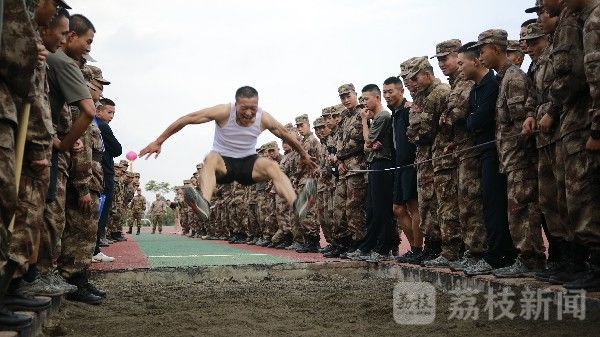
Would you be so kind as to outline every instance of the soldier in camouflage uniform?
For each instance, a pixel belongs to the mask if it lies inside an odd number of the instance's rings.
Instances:
[[[442,110],[446,108],[449,86],[441,83],[438,79],[434,79],[427,87],[421,87],[417,80],[416,76],[433,76],[432,68],[426,57],[416,57],[404,62],[405,66],[405,82],[412,95],[413,89],[417,95],[413,95],[414,101],[409,118],[409,126],[407,130],[407,137],[417,146],[415,162],[423,162],[417,166],[417,178],[419,205],[419,210],[421,218],[421,229],[425,234],[425,248],[420,255],[414,257],[408,262],[419,263],[437,258],[441,251],[441,245],[440,220],[438,214],[438,200],[434,183],[434,167],[431,161],[433,144],[439,125],[439,118]]]
[[[534,116],[536,107],[535,91],[527,75],[519,68],[511,63],[506,56],[507,38],[506,30],[486,30],[479,35],[477,45],[481,54],[480,58],[485,65],[496,70],[500,88],[498,99],[496,105],[496,139],[500,160],[500,173],[507,173],[508,215],[510,233],[518,253],[518,257],[513,265],[494,270],[493,274],[498,277],[524,277],[545,267],[545,259],[541,234],[541,216],[538,199],[537,162],[537,153],[533,139],[520,137],[522,126],[527,116]]]
[[[125,200],[125,173],[128,166],[128,162],[122,159],[119,163],[115,164],[115,178],[114,201],[112,206],[112,210],[107,229],[110,234],[111,239],[118,241],[125,241],[122,231],[123,225],[125,218],[126,207]]]
[[[248,217],[246,232],[248,233],[248,240],[246,243],[250,245],[254,245],[258,242],[260,235],[260,229],[258,221],[258,207],[257,201],[258,193],[256,184],[248,187],[247,186],[246,199],[245,203],[249,206],[248,207],[247,211]]]
[[[569,108],[560,119],[560,132],[563,150],[557,152],[563,153],[564,172],[567,212],[570,224],[574,230],[574,242],[582,243],[591,253],[590,263],[592,267],[585,273],[576,275],[574,280],[563,285],[568,289],[586,289],[590,291],[598,290],[600,286],[600,142],[600,79],[599,75],[600,61],[600,1],[569,0],[564,2],[576,13],[577,22],[583,25],[580,31],[584,48],[582,55],[572,59],[572,72],[579,71],[582,58],[587,92],[581,95],[579,88],[570,84],[564,88],[569,92],[564,92],[562,97],[575,97],[577,102],[583,101],[588,97],[589,101],[584,108],[579,107],[583,103],[575,104],[569,103],[564,105]],[[576,36],[562,36],[566,38],[559,45]],[[558,90],[553,93],[554,97],[560,97]],[[569,121],[579,121],[570,125]],[[562,70],[568,68],[558,67]]]
[[[141,223],[142,217],[146,209],[147,203],[145,197],[141,194],[142,190],[138,188],[137,193],[133,198],[129,206],[132,211],[132,221],[129,227],[129,231],[131,232],[134,225],[137,228],[136,235],[140,234],[142,224]]]
[[[338,130],[335,134],[336,152],[334,158],[339,174],[334,199],[334,217],[335,221],[334,236],[338,242],[338,248],[326,255],[333,257],[340,256],[344,257],[346,253],[354,251],[364,236],[366,187],[366,176],[364,172],[358,172],[354,170],[366,170],[366,162],[363,148],[364,144],[361,113],[362,109],[359,105],[356,92],[353,84],[344,84],[338,88],[338,93],[345,110]]]
[[[230,243],[237,244],[245,243],[247,240],[247,235],[246,231],[247,225],[247,207],[245,207],[245,199],[246,191],[245,186],[237,182],[233,182],[232,198],[229,204],[229,222],[232,227],[232,236],[229,241]]]
[[[343,252],[344,247],[338,242],[344,238],[339,237],[340,231],[336,231],[336,224],[340,221],[345,221],[345,214],[335,213],[334,208],[335,192],[339,175],[338,168],[335,162],[336,161],[337,147],[336,141],[341,129],[339,125],[344,108],[342,105],[328,107],[322,110],[322,116],[324,117],[326,125],[330,132],[325,144],[326,150],[326,169],[331,172],[331,176],[327,186],[328,194],[327,210],[330,215],[331,224],[329,245],[320,250],[324,257],[337,257]],[[336,219],[336,216],[342,216],[342,220]]]
[[[134,185],[134,179],[135,175],[132,171],[127,171],[125,176],[124,185],[124,203],[125,207],[124,218],[125,222],[129,227],[128,234],[132,234],[132,213],[131,208],[128,207],[132,200],[135,195],[136,188]]]
[[[292,215],[291,210],[285,199],[278,195],[275,196],[276,208],[276,220],[279,228],[270,240],[275,244],[275,248],[282,249],[286,248],[293,244],[292,223]],[[284,174],[287,175],[295,189],[296,183],[296,179],[295,175],[297,171],[296,166],[297,155],[287,143],[283,142],[282,145],[284,152],[280,162],[280,168]],[[287,131],[296,133],[294,126],[290,122],[284,126]]]
[[[324,116],[322,116],[316,119],[313,123],[314,130],[316,135],[319,139],[320,143],[320,157],[318,158],[320,169],[320,177],[318,181],[317,196],[317,204],[316,208],[317,216],[317,221],[323,232],[326,242],[332,242],[331,224],[332,218],[328,204],[330,199],[330,186],[332,183],[332,174],[328,167],[327,160],[327,154],[326,143],[331,131],[326,125]]]
[[[14,214],[17,218],[15,222],[15,229],[19,228],[18,232],[24,233],[23,238],[31,237],[23,226],[22,206],[24,202],[33,201],[38,206],[30,211],[35,214],[32,234],[38,233],[38,247],[39,245],[39,233],[47,184],[38,187],[30,183],[34,180],[24,181],[24,177],[33,175],[43,181],[48,165],[46,153],[49,149],[38,148],[24,158],[22,174],[20,180],[20,191],[27,187],[31,194],[23,196],[17,192],[15,182],[15,137],[18,126],[19,114],[22,110],[21,99],[27,99],[31,104],[31,118],[27,132],[28,144],[44,145],[46,124],[38,124],[50,113],[48,106],[45,57],[47,53],[36,28],[47,25],[55,13],[55,5],[46,11],[38,10],[35,17],[29,14],[36,10],[48,6],[48,2],[41,2],[39,8],[26,8],[23,1],[9,1],[4,2],[2,34],[2,48],[0,52],[0,181],[2,188],[0,199],[0,266],[0,299],[5,299],[6,290],[20,262],[12,260],[15,254],[9,258],[8,251],[10,242],[8,228]],[[16,314],[4,306],[0,316],[0,324],[3,328],[10,327],[18,330],[31,324],[31,318],[26,315]],[[45,306],[49,304],[49,300],[37,301],[24,299],[23,307],[35,309],[40,305]],[[29,260],[32,256],[20,256]],[[37,193],[41,199],[35,200]],[[30,195],[33,199],[27,200]]]
[[[439,204],[438,213],[441,221],[442,241],[442,252],[436,261],[425,262],[425,266],[448,266],[453,262],[457,262],[463,240],[468,241],[467,246],[469,250],[473,250],[477,254],[482,254],[484,249],[483,213],[480,195],[480,184],[478,159],[471,156],[466,157],[459,154],[455,156],[443,156],[452,151],[456,144],[469,141],[465,124],[459,125],[454,121],[458,118],[464,118],[468,109],[468,98],[474,82],[463,79],[460,73],[458,63],[458,50],[462,45],[460,40],[455,39],[439,43],[436,48],[436,56],[443,73],[448,76],[451,90],[448,96],[447,108],[441,114],[439,124],[440,128],[434,144],[434,157],[443,157],[433,162],[437,170],[434,179],[436,185]],[[459,216],[459,200],[464,202],[462,217]],[[457,170],[460,164],[462,170]],[[462,159],[459,165],[458,158]]]
[[[305,218],[300,220],[300,226],[302,235],[304,239],[304,245],[295,251],[301,253],[318,252],[320,248],[320,228],[317,216],[317,207],[313,207],[307,211]],[[301,143],[310,156],[316,158],[321,158],[321,143],[311,131],[308,115],[305,114],[295,117],[296,126],[302,138]],[[308,180],[312,180],[316,178],[314,172],[309,172],[301,167],[298,167],[298,191],[303,190]]]
[[[510,40],[508,41],[507,50],[507,56],[511,63],[515,65],[520,68],[524,62],[525,56],[521,48],[519,40]]]
[[[156,193],[156,200],[151,204],[150,209],[150,213],[152,217],[152,234],[155,234],[156,228],[161,235],[167,206],[160,193]]]
[[[263,198],[261,201],[261,205],[260,216],[262,228],[262,234],[263,240],[258,242],[257,245],[273,248],[280,242],[272,240],[274,236],[277,241],[276,235],[278,231],[277,214],[272,212],[276,209],[276,193],[275,188],[272,182],[267,182],[264,187]],[[260,149],[263,157],[274,161],[278,163],[278,165],[281,160],[278,144],[274,141],[272,141],[263,145]]]

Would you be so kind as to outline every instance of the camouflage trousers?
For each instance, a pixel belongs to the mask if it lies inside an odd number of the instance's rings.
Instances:
[[[220,214],[219,227],[221,232],[223,236],[228,236],[231,234],[229,230],[230,229],[229,222],[229,209],[225,206],[228,205],[224,202],[220,205],[220,209],[219,214]]]
[[[544,249],[542,238],[541,215],[539,207],[537,171],[536,167],[526,167],[526,168],[515,170],[507,173],[508,218],[509,224],[509,228],[512,239],[519,256],[524,263],[538,267],[541,262],[545,260]]]
[[[164,215],[162,214],[153,214],[152,217],[152,230],[154,233],[158,226],[158,229],[159,233],[162,232],[162,228],[164,224]]]
[[[25,175],[21,175],[18,198],[18,204],[15,215],[15,221],[10,243],[9,255],[10,259],[18,263],[23,273],[27,271],[28,265],[37,263],[40,244],[41,230],[44,220],[44,214],[45,202],[49,184],[50,171],[47,167],[45,170],[35,177]]]
[[[136,227],[137,229],[141,229],[142,225],[141,219],[142,219],[143,212],[139,211],[133,211],[131,215],[131,221],[129,225],[130,228]]]
[[[349,238],[356,242],[362,241],[364,234],[364,228],[366,212],[365,206],[366,202],[366,181],[365,174],[361,173],[343,177],[340,177],[336,184],[334,199],[334,224],[332,230],[332,236],[334,240]]]
[[[481,160],[478,156],[464,159],[459,162],[458,173],[458,194],[459,216],[461,231],[461,235],[467,249],[474,254],[483,254],[486,248],[486,231],[484,222],[481,180],[482,176],[481,171]]]
[[[61,253],[62,239],[66,221],[66,199],[67,171],[70,161],[70,154],[66,152],[64,153],[58,153],[58,168],[55,197],[52,201],[45,204],[43,217],[44,221],[41,230],[40,246],[37,264],[36,266],[41,273],[46,273],[56,267],[56,263]]]
[[[198,215],[191,208],[187,208],[187,215],[188,227],[193,231],[197,233],[199,233],[201,229],[201,226]]]
[[[246,233],[247,223],[247,209],[246,205],[241,202],[235,201],[230,204],[229,213],[229,223],[231,227],[231,233]]]
[[[276,215],[275,215],[278,227],[276,232],[271,239],[273,243],[281,243],[285,238],[287,236],[291,235],[292,231],[292,217],[291,210],[286,200],[282,197],[277,194],[275,196],[276,211]]]
[[[180,224],[182,229],[182,233],[185,234],[187,234],[190,230],[188,218],[188,214],[186,208],[180,208],[179,212],[180,216]]]
[[[424,164],[419,164],[417,171],[417,182],[418,194],[419,212],[421,220],[420,225],[421,231],[432,240],[436,241],[440,241],[441,239],[440,227],[437,212],[437,199],[435,193],[433,169],[432,164],[429,162]]]
[[[13,125],[4,121],[0,120],[0,191],[1,195],[0,200],[0,267],[4,265],[8,260],[9,239],[10,235],[8,230],[9,226],[17,207],[17,196],[15,174],[15,138]]]
[[[78,273],[86,271],[90,264],[95,249],[97,232],[99,203],[100,194],[94,191],[90,191],[90,195],[92,199],[91,207],[91,211],[87,212],[80,211],[77,204],[67,201],[66,210],[66,223],[61,242],[62,243],[61,252],[58,261],[58,267],[62,275],[66,278],[71,277]],[[68,196],[66,200],[71,200]]]
[[[302,237],[306,238],[308,237],[312,238],[316,238],[320,237],[320,228],[319,223],[317,217],[317,206],[313,204],[313,206],[309,208],[305,216],[301,219],[299,219],[299,226]],[[305,187],[305,183],[300,183],[298,190],[300,191]]]
[[[250,204],[248,204],[248,218],[246,231],[249,235],[253,237],[257,237],[261,235],[261,228],[259,227],[258,216],[258,204],[254,203]]]
[[[559,164],[558,185],[559,193],[564,193],[566,202],[561,205],[561,213],[566,214],[568,223],[573,240],[595,250],[600,249],[600,154],[587,152],[584,147],[589,135],[589,131],[572,133],[564,137],[556,144],[557,158]]]
[[[325,238],[328,242],[332,242],[332,213],[331,215],[332,208],[328,207],[331,199],[331,193],[330,189],[326,186],[317,192],[317,203],[316,207],[317,215],[317,221],[321,228],[323,232]]]
[[[259,198],[258,207],[258,217],[259,221],[262,231],[261,233],[264,238],[271,238],[274,236],[278,229],[277,212],[273,212],[276,210],[276,199],[275,194],[268,192],[264,192],[266,196]]]
[[[111,216],[109,219],[107,226],[107,232],[110,233],[119,233],[122,231],[123,221],[124,208],[120,205],[117,205],[113,204],[113,207],[111,212]]]
[[[439,219],[442,243],[442,250],[441,255],[451,261],[459,259],[462,242],[459,218],[458,195],[458,173],[457,169],[445,169],[434,173],[435,194],[437,198],[438,202],[437,214]]]
[[[556,144],[549,144],[538,150],[538,174],[539,196],[539,202],[541,213],[544,215],[548,230],[552,236],[563,238],[567,238],[567,223],[566,214],[561,213],[560,205],[566,204],[564,193],[559,193],[558,186],[558,181],[559,167],[556,160]],[[563,212],[567,208],[562,208]]]

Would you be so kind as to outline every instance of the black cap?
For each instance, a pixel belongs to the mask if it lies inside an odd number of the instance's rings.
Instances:
[[[542,4],[541,0],[536,0],[534,6],[525,10],[525,13],[535,13],[542,8]]]
[[[55,0],[55,2],[57,5],[57,6],[67,9],[73,9],[63,0]]]

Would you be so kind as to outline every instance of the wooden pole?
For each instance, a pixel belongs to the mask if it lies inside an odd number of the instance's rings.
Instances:
[[[17,196],[19,190],[20,180],[23,164],[25,145],[30,114],[31,102],[26,102],[23,106],[21,117],[19,121],[19,128],[16,140],[15,153],[15,174]],[[15,218],[14,214],[9,227],[9,231],[12,232],[14,226]]]

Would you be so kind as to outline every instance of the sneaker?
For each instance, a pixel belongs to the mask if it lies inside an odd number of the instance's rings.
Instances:
[[[527,267],[518,257],[514,264],[510,266],[496,269],[494,269],[492,273],[499,278],[516,278],[533,277],[539,270]]]
[[[101,252],[92,257],[92,262],[97,262],[95,263],[102,262],[114,262],[115,258],[114,257],[110,257]]]
[[[77,290],[77,286],[71,284],[67,282],[66,281],[60,274],[56,272],[52,272],[42,276],[46,281],[46,282],[55,286],[63,290],[65,294],[71,293]]]
[[[22,291],[34,296],[45,296],[52,297],[64,295],[65,291],[49,283],[43,278],[39,276],[32,282],[27,282],[24,280],[21,281],[19,286]]]
[[[407,263],[408,260],[413,258],[418,252],[414,252],[411,250],[402,255],[398,256],[395,257],[396,262],[401,263]]]
[[[198,192],[195,188],[189,187],[184,187],[184,199],[187,204],[199,215],[201,222],[205,222],[209,220],[210,212],[210,205],[208,201],[202,196]]]
[[[472,266],[464,265],[464,274],[468,276],[484,275],[491,274],[494,269],[485,259],[480,259],[477,263]]]
[[[441,255],[436,258],[431,260],[426,261],[425,260],[423,264],[425,267],[442,268],[448,267],[451,262],[454,262],[449,260],[445,257]]]
[[[293,204],[293,210],[295,214],[298,218],[304,218],[306,214],[312,205],[316,196],[317,191],[315,179],[309,179],[304,187],[297,197]]]
[[[370,256],[370,252],[363,252],[362,250],[358,249],[357,249],[353,251],[345,254],[346,257],[351,260],[356,261],[360,261],[365,259],[363,258],[366,258]]]
[[[463,255],[463,257],[459,260],[450,262],[449,267],[452,271],[462,271],[466,269],[467,268],[471,268],[475,266],[478,262],[479,260],[471,255],[471,254],[467,249]]]
[[[84,287],[92,294],[102,298],[105,298],[107,294],[106,292],[97,288],[91,283],[88,281],[82,286]]]
[[[51,298],[47,297],[40,297],[34,296],[24,291],[18,287],[14,287],[8,291],[2,300],[2,304],[6,306],[9,309],[15,311],[33,311],[37,312],[42,311],[48,309],[51,305]],[[11,284],[11,288],[13,287]]]
[[[102,302],[102,298],[99,296],[92,294],[85,286],[81,285],[80,285],[75,292],[72,293],[67,295],[66,298],[69,300],[79,302],[90,304],[99,304]]]
[[[384,261],[388,261],[392,259],[393,257],[389,254],[383,255],[385,254],[381,254],[375,251],[373,251],[364,261],[368,262],[369,263],[379,263]]]

